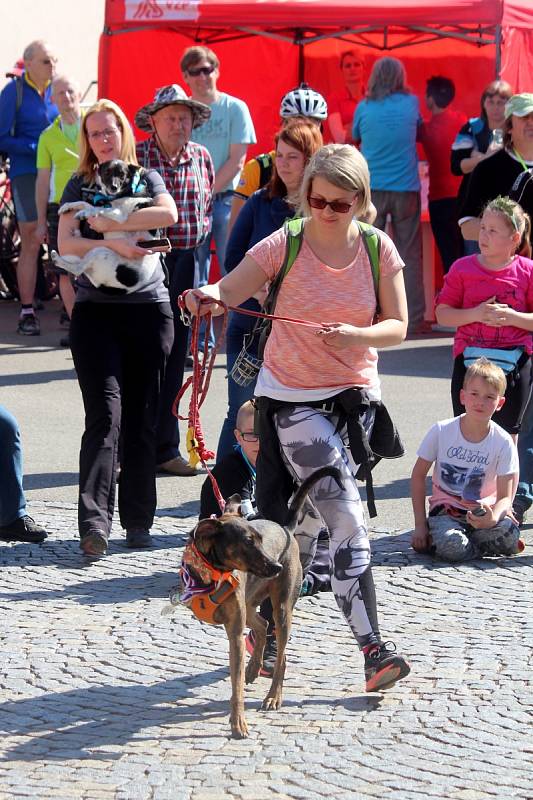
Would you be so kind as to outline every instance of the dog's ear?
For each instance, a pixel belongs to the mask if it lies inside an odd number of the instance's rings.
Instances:
[[[241,506],[242,500],[240,494],[233,494],[226,502],[224,512],[226,514],[232,514],[242,516],[241,511]]]
[[[139,170],[139,166],[137,165],[132,164],[128,164],[128,173],[130,178],[132,178],[136,175]]]
[[[219,534],[220,524],[217,518],[207,518],[199,521],[193,532],[193,538],[198,544],[202,543],[207,547],[209,544],[209,540]]]

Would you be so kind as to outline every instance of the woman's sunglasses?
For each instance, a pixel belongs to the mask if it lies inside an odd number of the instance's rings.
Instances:
[[[191,68],[187,70],[187,71],[190,76],[197,77],[202,74],[206,76],[210,75],[217,69],[213,66],[205,66],[203,67],[195,68]]]
[[[308,198],[309,205],[313,208],[322,210],[329,206],[333,212],[345,214],[348,213],[354,204],[356,198],[350,203],[335,200],[333,201],[329,201],[309,195]]]

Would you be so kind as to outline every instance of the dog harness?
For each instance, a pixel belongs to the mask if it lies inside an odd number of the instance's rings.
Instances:
[[[182,564],[180,570],[181,592],[179,598],[179,602],[187,606],[200,621],[213,625],[223,624],[214,620],[215,612],[224,601],[234,593],[239,584],[239,580],[236,571],[222,571],[213,566],[197,548],[194,542],[190,542],[185,548],[182,559]]]

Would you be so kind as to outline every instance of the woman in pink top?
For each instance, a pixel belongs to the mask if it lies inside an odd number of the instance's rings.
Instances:
[[[454,365],[451,388],[454,416],[465,413],[460,398],[466,368],[477,358],[484,355],[503,368],[507,378],[507,387],[504,406],[494,414],[493,420],[511,434],[517,435],[530,394],[533,317],[533,264],[529,242],[530,218],[517,203],[506,197],[498,197],[488,203],[482,215],[479,237],[480,254],[467,256],[456,261],[445,277],[444,285],[437,298],[436,317],[439,324],[458,327],[454,339]]]
[[[280,287],[275,314],[301,318],[320,324],[316,329],[274,321],[256,387],[259,409],[260,450],[257,465],[257,505],[262,516],[282,522],[291,489],[323,465],[338,467],[345,485],[342,491],[330,477],[320,480],[311,491],[310,497],[330,534],[331,585],[335,598],[365,657],[366,690],[373,691],[387,688],[409,673],[409,665],[391,642],[382,642],[379,631],[366,525],[355,476],[367,435],[372,428],[380,394],[376,348],[399,344],[406,336],[407,314],[402,272],[403,263],[390,238],[380,231],[379,321],[375,321],[377,303],[370,263],[356,219],[367,212],[370,201],[369,171],[363,156],[350,145],[327,145],[314,154],[305,171],[301,191],[301,209],[305,217],[303,243],[294,264]],[[187,294],[187,306],[193,315],[199,312],[198,298],[210,296],[235,307],[259,290],[266,280],[272,280],[283,263],[287,235],[281,229],[250,249],[238,267],[216,284]],[[309,536],[301,535],[298,540],[305,573],[317,543]]]

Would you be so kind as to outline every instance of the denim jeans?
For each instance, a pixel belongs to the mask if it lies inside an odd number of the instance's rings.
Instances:
[[[387,216],[390,214],[393,239],[399,253],[405,264],[403,272],[409,316],[409,331],[415,330],[423,321],[425,310],[422,252],[421,223],[420,222],[421,208],[420,191],[386,191],[372,189],[372,200],[377,210],[377,214],[374,226],[384,231],[386,224]]]
[[[188,340],[190,328],[182,323],[177,301],[180,294],[193,287],[197,262],[197,248],[182,249],[174,249],[164,257],[169,277],[169,292],[174,324],[174,336],[172,348],[164,369],[164,374],[161,384],[156,439],[156,456],[157,464],[162,464],[180,455],[180,438],[178,421],[172,412],[173,403],[183,383]]]
[[[24,516],[26,512],[26,504],[22,484],[23,473],[22,466],[22,453],[20,431],[16,419],[6,408],[0,405],[0,526],[5,526],[14,522],[19,518]]]
[[[232,204],[233,192],[229,191],[216,194],[213,199],[213,206],[211,228],[204,242],[198,247],[197,254],[198,266],[195,278],[195,287],[201,287],[209,284],[209,277],[211,258],[211,244],[214,239],[216,253],[222,275],[225,274],[224,265],[227,240],[227,230]],[[213,348],[215,340],[212,329],[209,341],[209,347]],[[201,341],[205,329],[203,323],[200,330]]]

